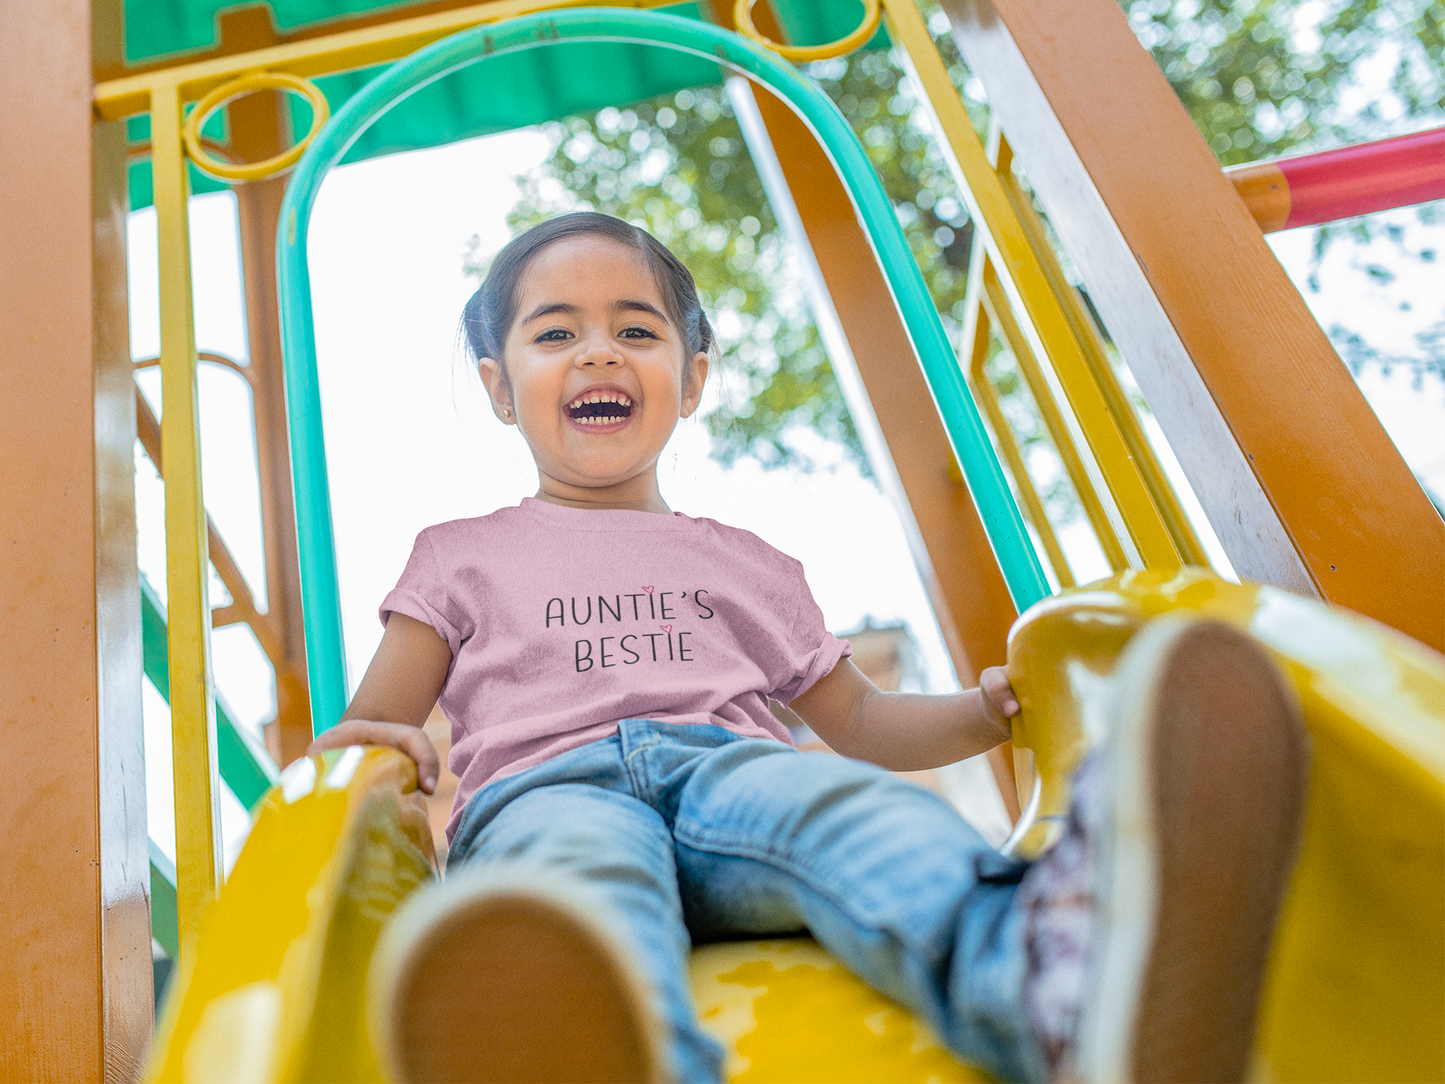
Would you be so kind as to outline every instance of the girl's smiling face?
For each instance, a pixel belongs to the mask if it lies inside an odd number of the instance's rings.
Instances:
[[[657,488],[656,462],[680,418],[689,416],[698,405],[709,365],[705,352],[688,357],[685,341],[641,252],[617,241],[596,235],[579,235],[554,242],[536,254],[519,281],[513,322],[503,345],[504,359],[481,358],[478,364],[499,418],[518,424],[539,471],[541,499],[579,506],[631,508],[668,512]]]

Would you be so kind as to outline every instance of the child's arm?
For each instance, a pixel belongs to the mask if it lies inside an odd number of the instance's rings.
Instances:
[[[434,747],[421,729],[441,692],[452,658],[450,646],[431,626],[397,612],[388,617],[384,636],[356,694],[338,725],[319,736],[308,749],[308,754],[349,746],[366,744],[390,746],[410,756],[417,764],[419,788],[433,794],[439,774],[439,761]]]
[[[1020,709],[1003,667],[987,667],[980,676],[980,687],[947,696],[882,692],[845,657],[826,675],[788,705],[836,752],[895,770],[919,770],[948,764],[988,750],[1011,737],[1010,720]]]

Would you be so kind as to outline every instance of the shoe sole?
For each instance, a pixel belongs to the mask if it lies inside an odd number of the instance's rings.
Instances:
[[[661,1080],[658,1037],[643,987],[610,935],[564,892],[478,880],[476,884],[428,889],[393,919],[379,944],[370,975],[371,1024],[382,1064],[394,1081],[631,1084]]]
[[[1259,999],[1275,923],[1296,857],[1306,794],[1309,742],[1293,697],[1267,653],[1247,635],[1225,624],[1161,619],[1136,636],[1116,670],[1118,732],[1111,755],[1112,830],[1102,834],[1099,950],[1093,964],[1099,995],[1083,1008],[1079,1053],[1080,1076],[1086,1081],[1239,1081],[1249,1065]]]

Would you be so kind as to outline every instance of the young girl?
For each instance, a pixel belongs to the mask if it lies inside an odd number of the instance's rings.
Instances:
[[[464,313],[464,331],[499,420],[519,427],[538,467],[539,491],[520,506],[423,530],[398,585],[381,604],[385,636],[343,721],[312,748],[388,744],[415,758],[422,790],[434,789],[439,764],[420,726],[438,701],[453,725],[451,765],[458,776],[446,885],[421,890],[391,925],[372,968],[373,1006],[392,1071],[403,1079],[718,1081],[722,1053],[694,1019],[686,966],[693,941],[808,931],[863,980],[924,1016],[956,1051],[1005,1080],[1058,1076],[1234,1079],[1247,1057],[1259,972],[1293,836],[1283,831],[1248,861],[1253,888],[1196,886],[1173,854],[1246,851],[1263,824],[1293,824],[1299,796],[1278,784],[1299,760],[1297,724],[1271,667],[1246,639],[1215,625],[1158,636],[1140,686],[1155,691],[1115,726],[1164,764],[1098,761],[1064,843],[1032,868],[994,852],[945,802],[886,773],[953,763],[1003,742],[1020,707],[1002,668],[984,670],[978,688],[943,697],[880,692],[851,664],[849,646],[829,634],[797,563],[746,532],[672,511],[658,490],[657,460],[679,420],[698,408],[715,340],[688,271],[648,233],[604,214],[557,217],[505,246]],[[1093,915],[1118,912],[1122,870],[1156,869],[1154,898],[1187,911],[1185,934],[1149,909],[1123,936]],[[1240,727],[1272,737],[1244,757],[1225,739],[1227,763],[1191,743],[1208,696],[1227,699]],[[797,753],[767,701],[786,703],[843,757]],[[1090,976],[1110,975],[1112,1015],[1101,1023],[1085,1006]],[[1172,680],[1185,659],[1227,665],[1230,682]],[[1242,817],[1218,782],[1243,789],[1264,778]],[[1184,944],[1219,948],[1209,965],[1188,957]],[[1117,821],[1156,825],[1117,843]]]

